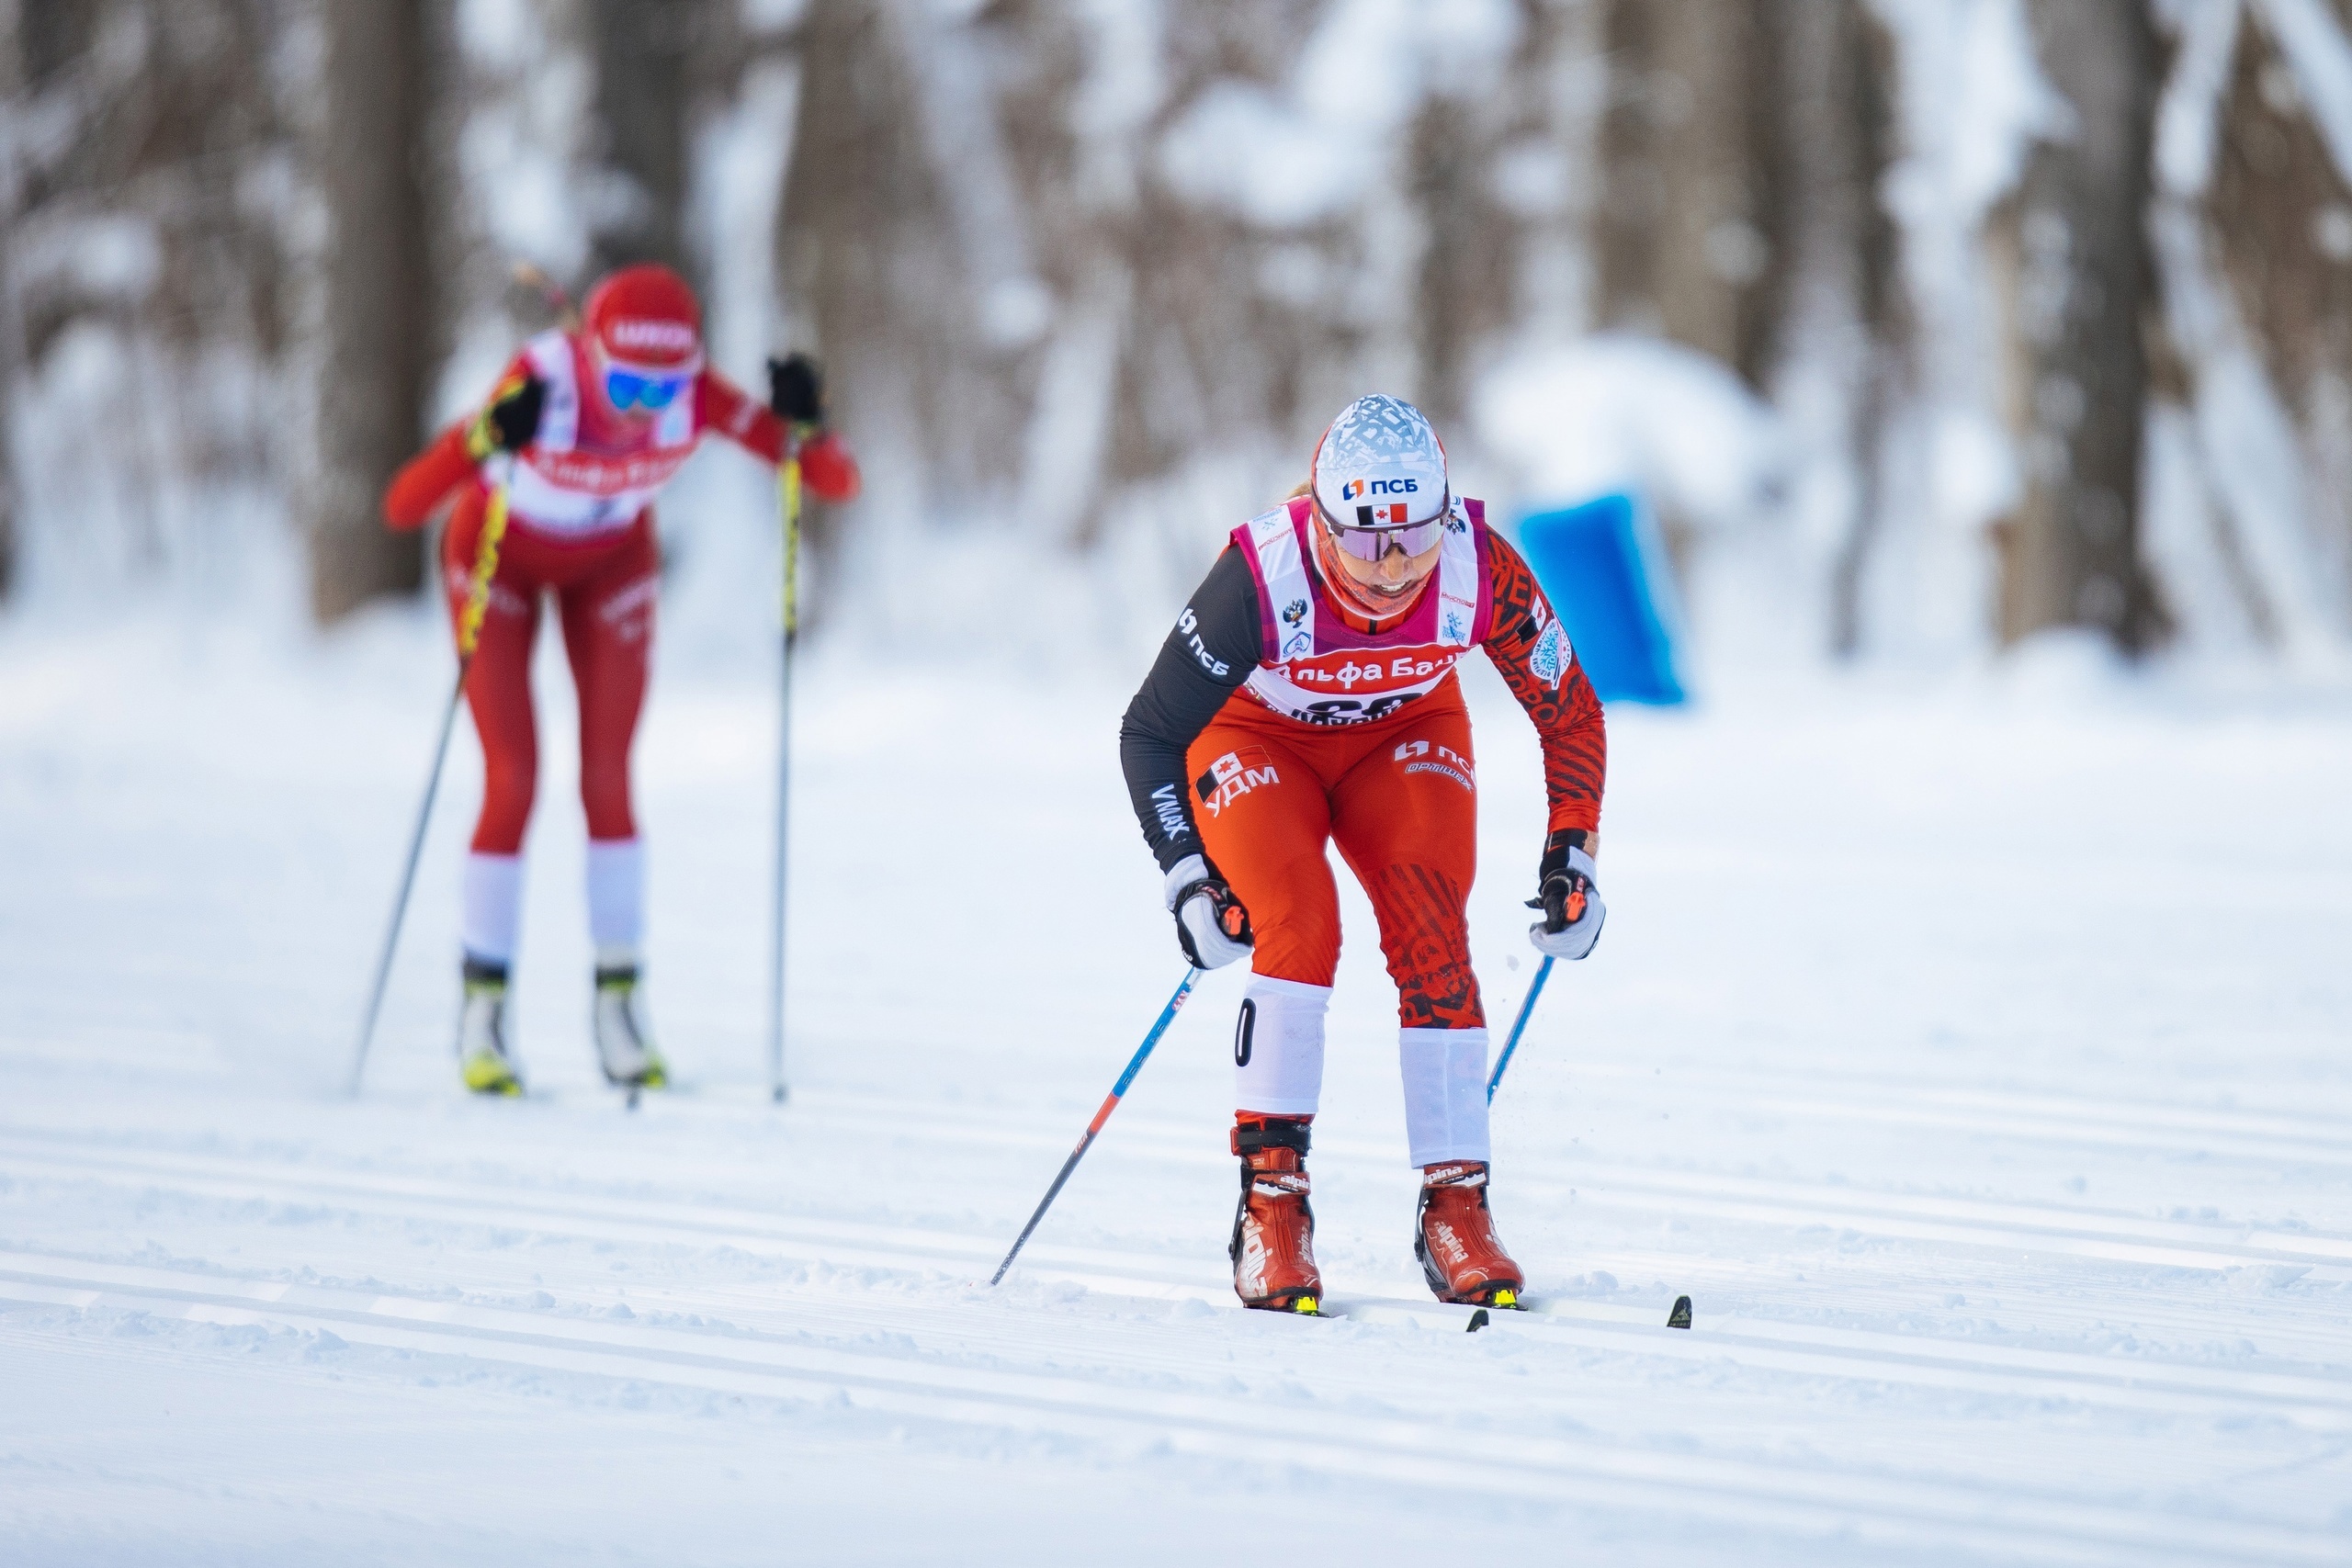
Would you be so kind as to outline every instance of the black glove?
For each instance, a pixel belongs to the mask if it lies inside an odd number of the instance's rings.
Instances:
[[[1248,954],[1255,942],[1246,908],[1220,874],[1199,853],[1184,857],[1164,878],[1164,897],[1177,924],[1180,944],[1188,960],[1198,969],[1215,969]]]
[[[1548,956],[1577,960],[1587,956],[1597,942],[1607,914],[1597,890],[1594,863],[1585,848],[1586,835],[1578,830],[1566,829],[1552,834],[1539,867],[1539,894],[1526,907],[1543,910],[1544,919],[1530,926],[1530,942]]]
[[[501,384],[490,404],[475,418],[467,434],[468,454],[479,462],[497,451],[514,453],[531,444],[535,438],[542,415],[546,391],[545,384],[535,373]]]
[[[770,410],[780,419],[792,425],[813,426],[825,423],[825,409],[821,371],[814,359],[803,353],[796,352],[782,361],[771,357],[767,362],[770,384]]]

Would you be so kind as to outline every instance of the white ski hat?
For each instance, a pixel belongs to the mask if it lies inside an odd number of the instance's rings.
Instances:
[[[1332,422],[1318,446],[1311,479],[1316,499],[1330,521],[1341,526],[1365,528],[1398,527],[1432,521],[1443,513],[1450,500],[1445,453],[1433,427],[1415,405],[1389,395],[1373,394],[1356,399]]]

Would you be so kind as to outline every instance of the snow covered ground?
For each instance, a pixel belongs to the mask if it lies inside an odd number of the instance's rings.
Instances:
[[[1231,971],[1206,980],[1011,1280],[983,1280],[1182,971],[1114,765],[1126,667],[1042,685],[974,658],[864,669],[823,649],[803,681],[790,1105],[771,1109],[759,1081],[773,713],[762,666],[665,665],[638,763],[654,883],[653,1006],[684,1087],[630,1114],[593,1076],[567,684],[551,652],[519,1022],[532,1099],[473,1103],[453,1074],[455,872],[480,773],[462,738],[364,1099],[341,1097],[354,1023],[446,675],[434,627],[401,612],[321,643],[167,617],[137,631],[0,626],[0,1554],[7,1563],[1268,1562],[2347,1562],[2352,1539],[2352,703],[2212,695],[2046,668],[1928,691],[1869,682],[1737,687],[1696,715],[1616,714],[1602,870],[1612,920],[1594,961],[1559,972],[1498,1104],[1498,1213],[1538,1307],[1473,1336],[1417,1279],[1388,989],[1355,898],[1314,1168],[1332,1322],[1235,1311],[1225,1275]],[[1517,1007],[1541,794],[1530,730],[1483,669],[1473,682],[1486,800],[1474,931],[1493,1012]],[[1695,1298],[1692,1330],[1663,1326],[1677,1293]]]

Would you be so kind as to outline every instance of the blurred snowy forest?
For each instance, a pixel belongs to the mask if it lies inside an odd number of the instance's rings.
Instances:
[[[1221,532],[1289,487],[1329,413],[1366,389],[1409,395],[1440,420],[1468,489],[1513,508],[1638,485],[1658,506],[1702,640],[1743,663],[1849,657],[1939,668],[2052,626],[2091,627],[2123,649],[2335,663],[2352,626],[2352,0],[0,0],[0,575],[26,604],[277,581],[327,621],[420,581],[418,542],[379,529],[375,497],[397,463],[473,399],[545,307],[509,281],[518,257],[577,286],[627,259],[671,260],[706,291],[718,367],[752,384],[763,352],[793,344],[820,349],[870,478],[866,498],[818,525],[820,611],[1017,582],[1035,561],[1153,626],[1204,567]]]

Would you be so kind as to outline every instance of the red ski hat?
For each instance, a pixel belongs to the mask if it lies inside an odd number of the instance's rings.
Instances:
[[[605,360],[662,371],[680,371],[698,366],[702,353],[700,308],[692,289],[673,270],[657,264],[639,264],[621,268],[600,281],[587,296],[582,314],[582,332]]]

